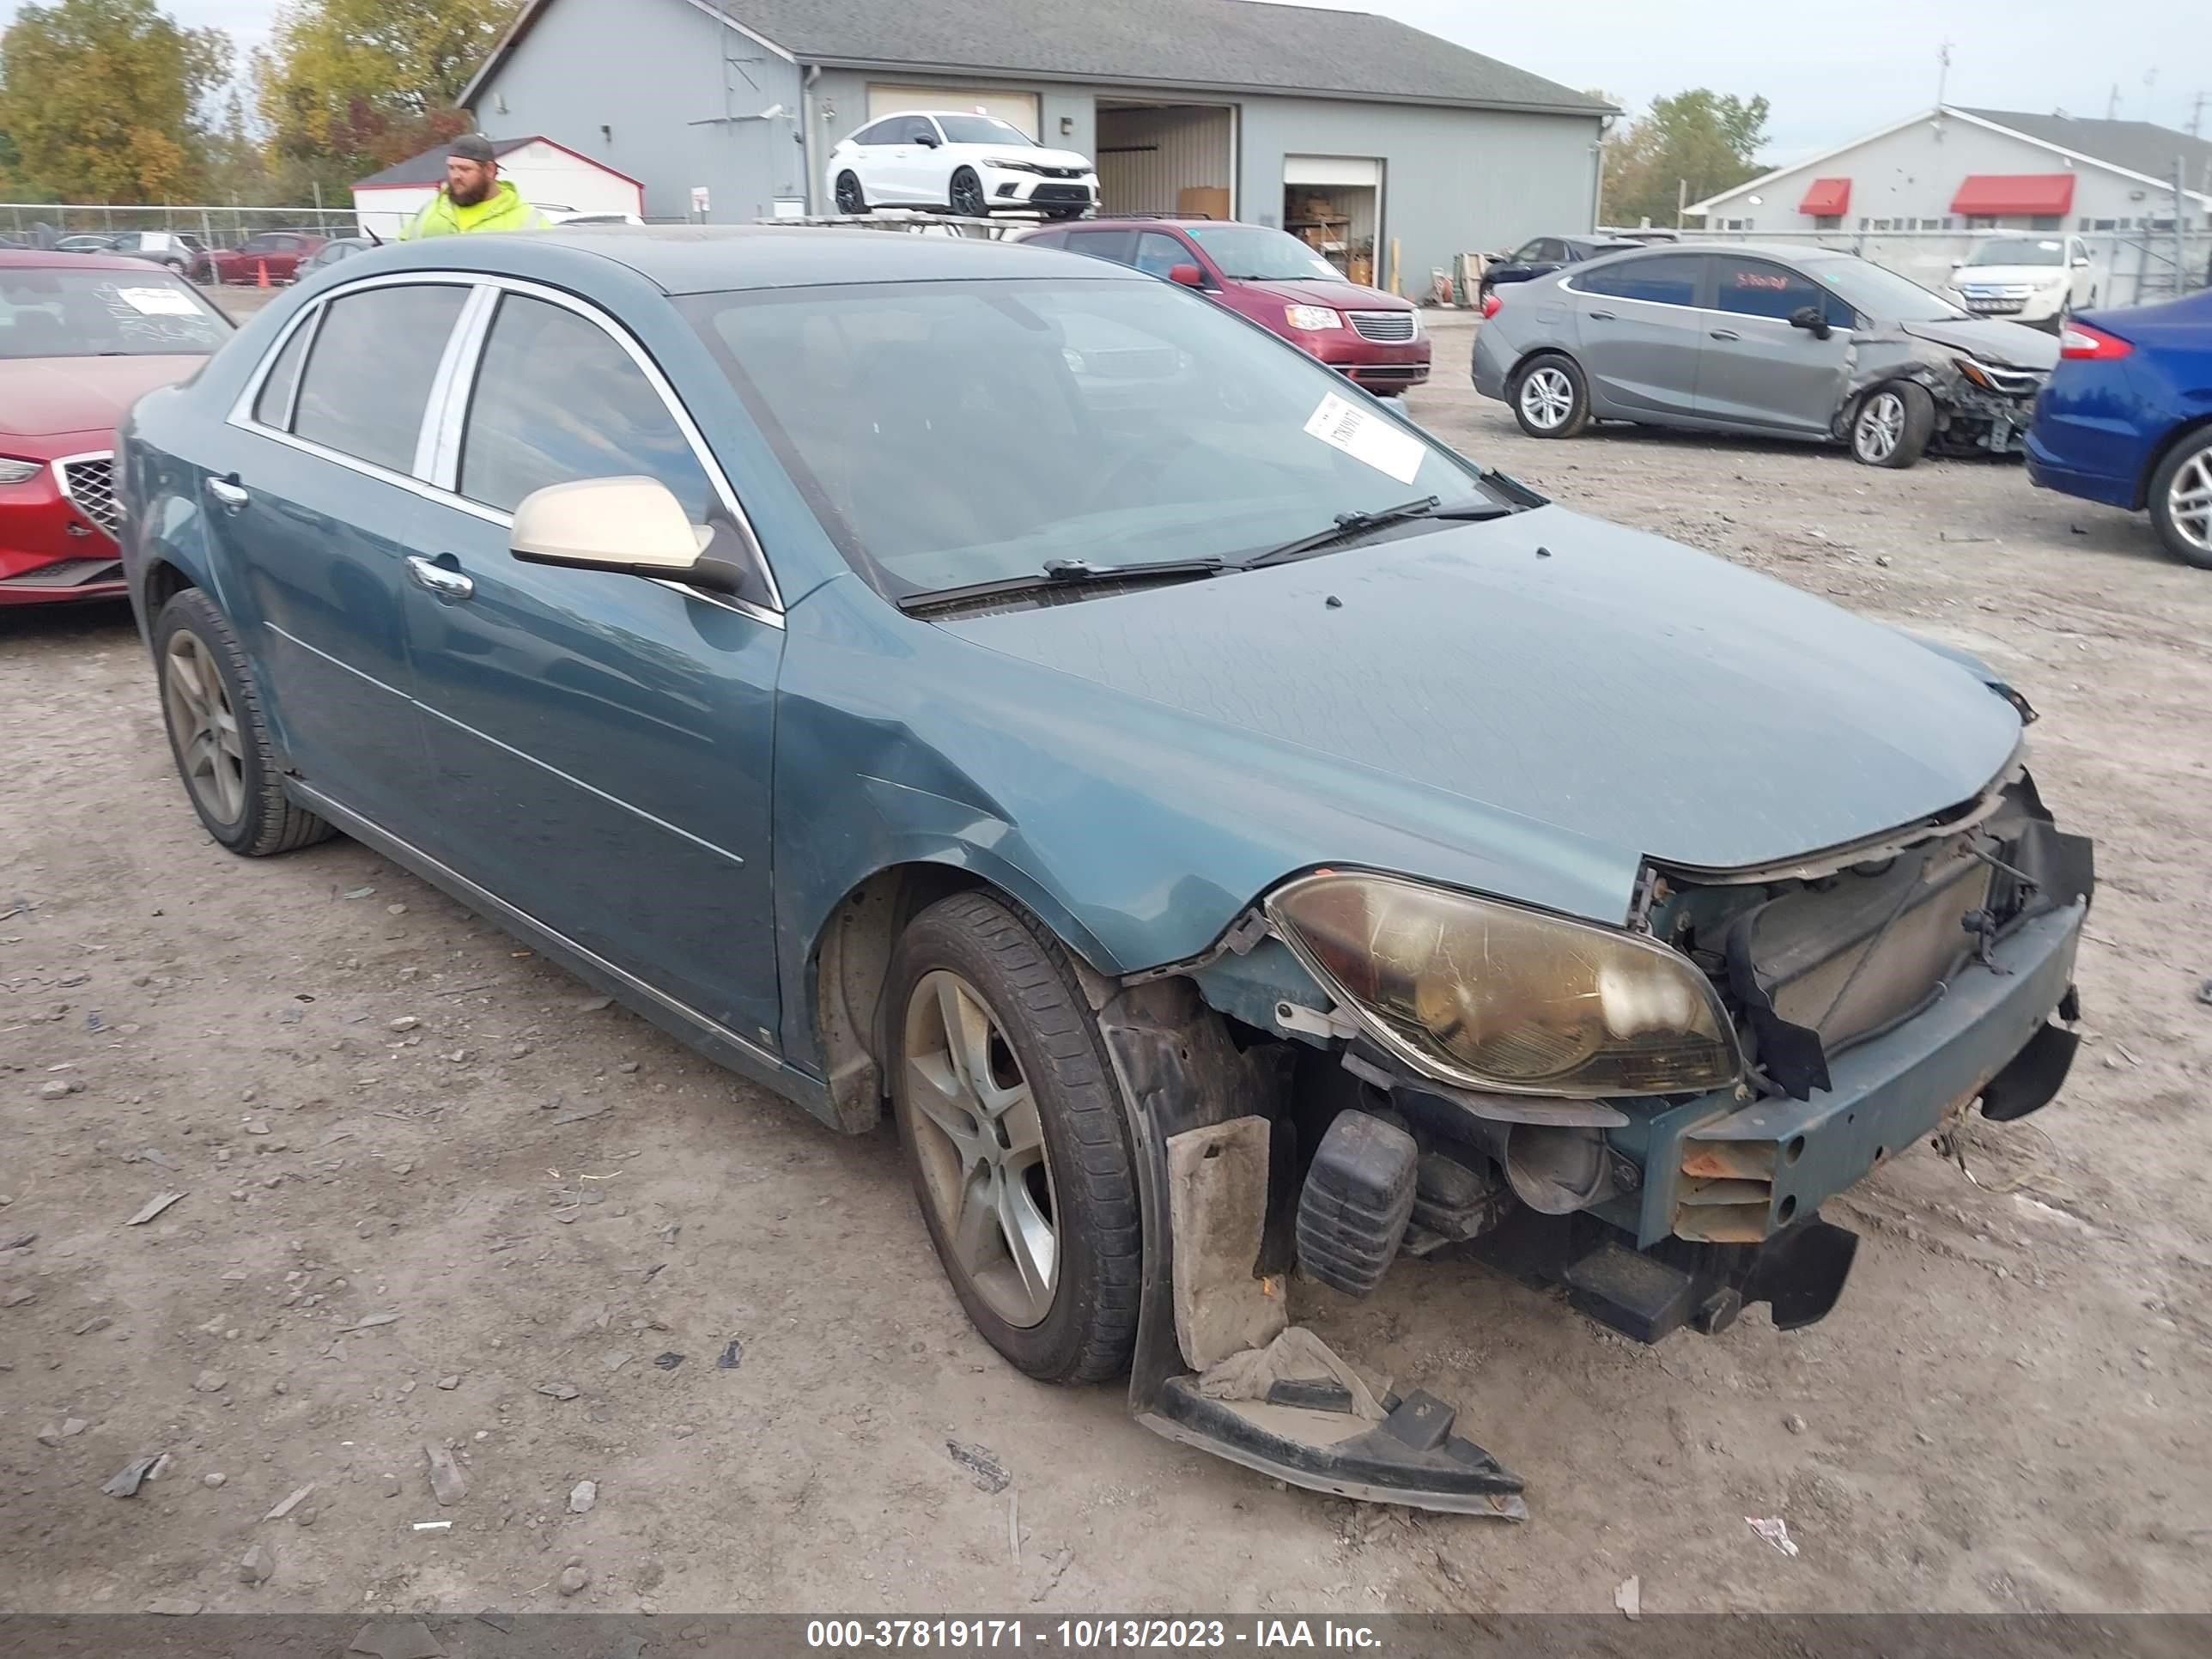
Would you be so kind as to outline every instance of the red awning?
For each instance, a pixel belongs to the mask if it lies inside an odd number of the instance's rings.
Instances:
[[[2076,177],[2070,173],[2046,174],[2007,175],[1969,175],[1964,179],[1951,205],[1954,214],[1986,216],[2063,216],[2070,210]]]
[[[1852,181],[1848,178],[1820,178],[1814,181],[1796,210],[1802,215],[1818,216],[1840,216],[1848,211]]]

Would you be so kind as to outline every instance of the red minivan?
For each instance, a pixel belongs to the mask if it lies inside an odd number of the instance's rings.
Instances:
[[[1105,258],[1186,283],[1297,345],[1372,392],[1389,397],[1430,378],[1431,345],[1416,307],[1403,298],[1351,283],[1304,242],[1277,228],[1231,222],[1147,217],[1091,220],[1024,234],[1016,240]]]

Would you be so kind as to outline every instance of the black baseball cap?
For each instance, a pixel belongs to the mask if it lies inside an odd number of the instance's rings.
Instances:
[[[449,144],[448,159],[460,159],[481,164],[490,164],[495,161],[495,152],[492,142],[480,133],[470,133],[458,137]]]

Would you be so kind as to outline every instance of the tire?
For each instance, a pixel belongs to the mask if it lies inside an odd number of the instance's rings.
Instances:
[[[192,805],[210,836],[228,850],[245,857],[263,857],[314,844],[336,833],[326,821],[291,804],[283,794],[258,687],[235,633],[213,602],[198,588],[186,588],[173,596],[156,617],[152,630],[159,693],[172,751]]]
[[[2191,433],[2177,444],[2154,471],[2148,488],[2148,507],[2153,523],[2169,553],[2200,568],[2212,569],[2212,427]]]
[[[948,209],[957,216],[982,218],[989,216],[990,209],[979,177],[973,169],[963,166],[951,175],[948,191]]]
[[[1590,422],[1589,403],[1585,376],[1572,359],[1555,353],[1543,353],[1532,357],[1516,368],[1508,386],[1508,398],[1522,432],[1535,438],[1564,439],[1578,436]]]
[[[1863,397],[1853,414],[1849,434],[1853,458],[1863,465],[1896,469],[1910,468],[1919,460],[1934,433],[1935,405],[1932,395],[1923,387],[1909,381],[1893,381],[1876,386]]]
[[[1142,1231],[1129,1130],[1094,1019],[1061,945],[1046,929],[992,895],[969,891],[940,901],[912,921],[895,950],[882,1007],[895,1119],[924,1220],[953,1289],[982,1337],[1018,1369],[1041,1382],[1094,1383],[1125,1370],[1134,1344],[1142,1275]],[[1047,1271],[1024,1274],[1008,1228],[1032,1238],[1040,1218],[1053,1247]],[[966,1084],[976,1064],[989,1074],[984,1090]],[[1023,1259],[1039,1267],[1034,1248]]]
[[[839,173],[835,186],[836,204],[840,213],[850,216],[864,216],[871,210],[863,188],[856,174],[848,169]]]

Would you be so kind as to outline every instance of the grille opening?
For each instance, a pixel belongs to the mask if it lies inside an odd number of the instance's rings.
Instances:
[[[112,539],[118,538],[121,519],[113,486],[113,463],[112,454],[78,457],[61,464],[60,473],[64,491],[81,513]]]

